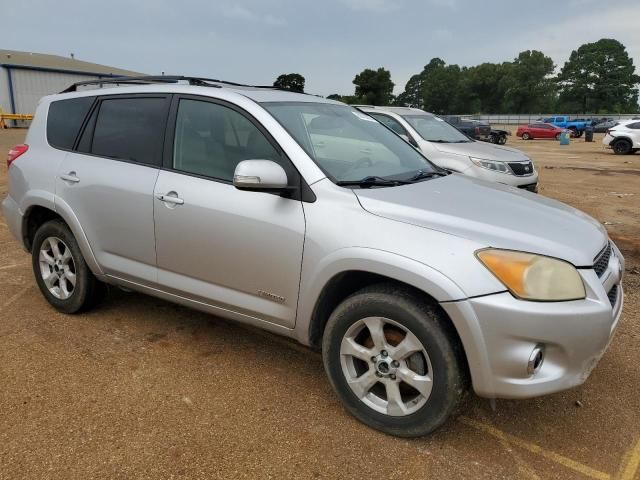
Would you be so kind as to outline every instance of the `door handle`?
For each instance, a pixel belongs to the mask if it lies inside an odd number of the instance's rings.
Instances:
[[[80,179],[76,176],[76,172],[72,171],[67,174],[60,175],[60,179],[67,182],[72,183],[76,183],[80,182]]]
[[[176,192],[173,192],[173,191],[166,194],[156,194],[156,198],[165,203],[173,205],[182,205],[184,204],[184,200],[178,197]]]

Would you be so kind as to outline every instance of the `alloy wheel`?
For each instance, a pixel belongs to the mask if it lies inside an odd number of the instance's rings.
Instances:
[[[71,250],[62,240],[56,237],[47,237],[41,244],[39,255],[39,263],[41,276],[44,283],[49,292],[58,299],[65,300],[72,296],[76,285],[76,271],[75,264]]]
[[[357,321],[346,332],[340,345],[340,358],[343,374],[352,392],[366,405],[376,411],[391,416],[405,416],[416,412],[427,402],[433,387],[433,378],[431,361],[423,344],[411,331],[391,319],[380,317],[368,317]]]

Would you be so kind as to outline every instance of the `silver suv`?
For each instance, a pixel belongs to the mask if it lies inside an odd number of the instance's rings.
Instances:
[[[12,233],[31,255],[36,282],[45,298],[59,311],[76,314],[95,305],[108,284],[138,291],[275,332],[322,351],[328,379],[348,411],[371,427],[399,436],[419,436],[438,428],[457,407],[471,383],[476,394],[491,398],[526,398],[563,390],[583,383],[606,349],[621,315],[623,258],[599,222],[573,208],[519,189],[443,171],[386,127],[352,107],[309,95],[182,77],[119,80],[117,87],[81,90],[42,98],[24,144],[9,152],[9,194],[1,205]]]
[[[535,192],[537,192],[538,174],[531,159],[519,150],[472,139],[444,120],[432,114],[416,108],[397,107],[357,106],[360,110],[370,115],[388,127],[417,148],[435,164],[446,169],[481,179],[502,183]]]

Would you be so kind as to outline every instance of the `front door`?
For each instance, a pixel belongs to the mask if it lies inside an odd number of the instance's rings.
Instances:
[[[248,114],[229,105],[195,97],[176,99],[170,121],[170,144],[165,151],[165,170],[161,171],[155,189],[155,224],[157,260],[159,283],[177,294],[236,313],[258,318],[292,328],[295,322],[305,228],[302,202],[273,194],[238,190],[231,184],[235,167],[242,159],[266,159],[279,162],[290,175],[292,167],[282,153]]]

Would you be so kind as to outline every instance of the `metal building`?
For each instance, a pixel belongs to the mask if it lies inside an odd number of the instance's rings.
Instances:
[[[62,56],[6,50],[0,50],[0,108],[6,113],[33,114],[40,98],[45,95],[58,92],[75,82],[111,76],[138,76],[143,74],[135,72],[97,64]]]

